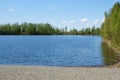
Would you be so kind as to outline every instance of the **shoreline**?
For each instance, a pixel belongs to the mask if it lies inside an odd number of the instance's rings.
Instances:
[[[112,49],[115,53],[119,54],[120,57],[120,51],[112,46],[110,41],[108,40],[102,39],[102,42],[106,44],[111,48],[112,48]]]
[[[108,45],[108,47],[112,49],[115,53],[116,55],[117,53],[117,55],[116,59],[120,58],[120,53],[120,51],[115,48],[112,46],[110,41],[108,40],[102,39],[102,42]],[[110,65],[110,67],[116,67],[120,68],[120,59],[119,60],[117,63]]]
[[[15,67],[14,66],[18,67],[16,66],[20,67],[18,66],[25,67],[51,67],[64,68],[120,68],[120,62],[117,63],[109,65],[103,65],[89,66],[51,66],[37,65],[2,65],[4,64],[0,65],[0,67],[3,66],[7,66],[10,67],[8,66],[13,67],[11,66]]]
[[[0,65],[0,80],[119,80],[120,78],[119,73],[120,75],[120,69],[118,68],[114,68],[98,67],[57,67],[41,66],[16,66],[18,65],[14,66],[11,66],[7,65],[9,66]]]

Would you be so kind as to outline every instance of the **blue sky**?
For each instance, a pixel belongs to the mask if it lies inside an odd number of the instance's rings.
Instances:
[[[74,28],[79,29],[88,27],[92,27],[93,25],[98,26],[100,26],[104,19],[104,12],[109,10],[113,5],[115,2],[119,2],[119,0],[0,0],[0,24],[13,23],[17,22],[20,23],[24,22],[41,23],[49,23],[60,28],[67,26],[69,30],[70,29]]]

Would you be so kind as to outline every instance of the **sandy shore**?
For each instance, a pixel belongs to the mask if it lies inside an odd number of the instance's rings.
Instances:
[[[120,80],[120,69],[118,68],[114,68],[98,67],[52,67],[36,66],[0,66],[0,80]]]

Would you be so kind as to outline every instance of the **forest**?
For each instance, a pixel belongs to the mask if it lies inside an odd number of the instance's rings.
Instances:
[[[108,11],[110,12],[105,12],[105,20],[103,24],[102,25],[101,30],[101,34],[104,40],[105,40],[109,42],[110,42],[111,46],[117,49],[118,50],[120,50],[120,3],[118,2],[114,4],[113,8]]]
[[[48,23],[43,24],[43,23],[38,24],[28,23],[24,22],[26,23],[18,24],[19,23],[10,24],[4,24],[0,25],[0,35],[100,35],[100,28],[93,26],[94,27],[90,28],[91,27],[83,29],[79,30],[75,29],[72,29],[68,31],[67,28],[67,27],[59,29],[60,28],[55,27]]]

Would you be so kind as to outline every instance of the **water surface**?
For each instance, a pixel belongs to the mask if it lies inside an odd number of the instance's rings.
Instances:
[[[64,35],[66,36],[0,36],[0,65],[32,65],[49,66],[93,66],[106,65],[106,62],[105,62],[103,53],[101,45],[102,43],[101,37],[99,36],[69,36]]]

